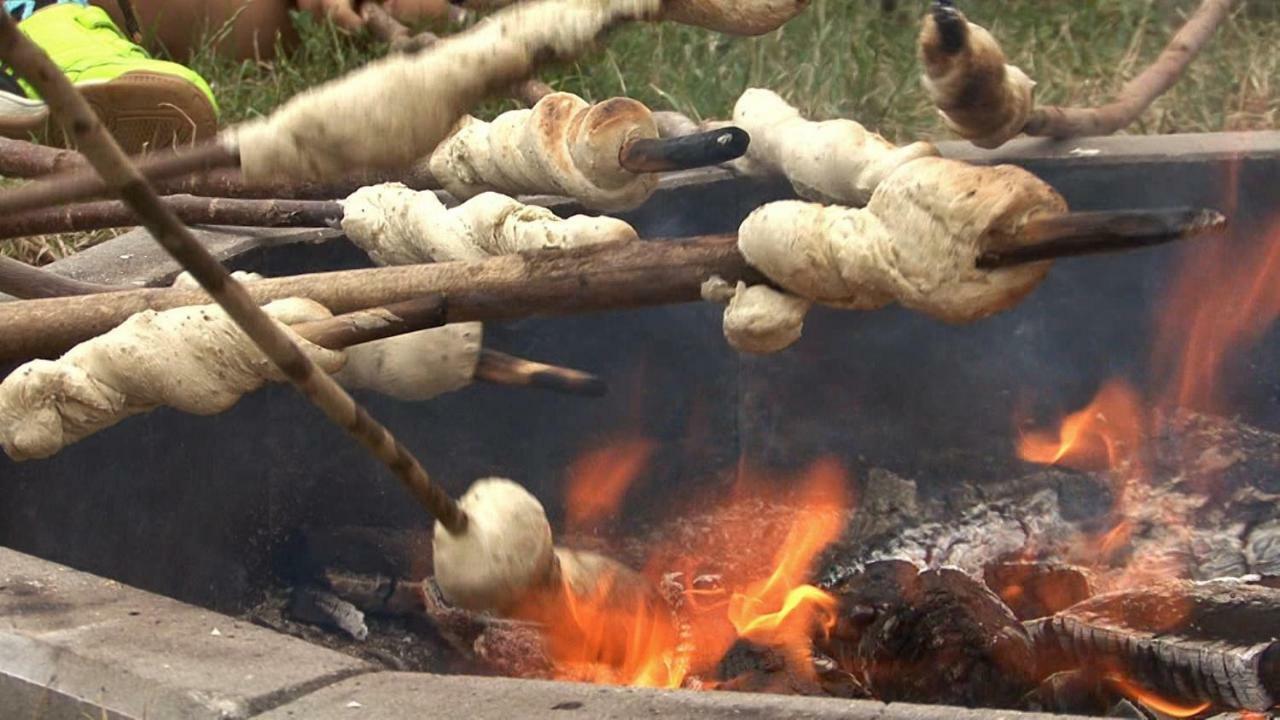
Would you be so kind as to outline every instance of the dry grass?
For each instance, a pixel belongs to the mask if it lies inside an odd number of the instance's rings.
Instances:
[[[697,118],[727,117],[737,96],[748,86],[771,87],[815,117],[850,116],[898,141],[916,138],[941,139],[947,137],[920,85],[914,44],[924,0],[900,1],[898,11],[884,13],[879,0],[815,0],[804,14],[775,33],[761,38],[729,38],[696,29],[667,25],[631,27],[613,37],[608,50],[587,62],[556,69],[543,76],[552,86],[596,100],[624,93],[657,108],[679,110]],[[972,19],[988,26],[1002,41],[1010,58],[1037,79],[1040,100],[1055,104],[1097,104],[1103,102],[1156,55],[1197,0],[965,0],[960,3]],[[1276,128],[1280,99],[1275,83],[1280,82],[1280,4],[1272,0],[1246,0],[1177,87],[1150,109],[1130,132],[1159,133]],[[192,65],[213,83],[228,122],[264,113],[303,88],[341,74],[385,50],[366,38],[344,36],[333,28],[299,16],[302,43],[273,63],[232,63],[206,55],[195,59]],[[0,244],[4,250],[38,262],[54,258],[103,237],[95,233],[90,238],[65,237]],[[483,110],[490,115],[504,106],[496,103]]]

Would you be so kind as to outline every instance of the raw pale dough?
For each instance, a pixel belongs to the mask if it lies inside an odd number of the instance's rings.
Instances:
[[[778,352],[795,343],[801,336],[804,318],[811,306],[811,301],[762,285],[747,286],[743,281],[732,287],[717,277],[703,284],[703,297],[710,302],[728,302],[723,318],[723,333],[730,345],[740,352],[763,354]]]
[[[995,149],[1022,132],[1034,108],[1033,93],[1035,84],[1019,67],[1008,65],[1001,47],[986,29],[973,23],[967,23],[968,35],[966,47],[956,53],[948,53],[942,47],[937,25],[931,14],[925,18],[919,41],[921,58],[926,71],[923,80],[925,88],[951,130],[980,147]]]
[[[539,501],[520,485],[503,478],[487,478],[476,481],[458,502],[468,517],[467,529],[455,536],[437,522],[434,529],[433,546],[434,577],[446,600],[459,607],[475,611],[489,611],[506,614],[520,601],[536,591],[544,590],[554,581],[555,567],[551,529],[543,508]]]
[[[838,119],[816,122],[804,119],[797,110],[772,91],[761,89],[747,89],[736,103],[732,122],[746,131],[751,138],[745,160],[736,164],[737,168],[752,174],[783,174],[789,181],[799,196],[813,201],[859,206],[866,204],[881,181],[904,164],[919,158],[937,155],[937,150],[930,143],[918,142],[899,148],[851,119]]]
[[[501,113],[491,124],[468,116],[460,121],[455,131],[430,155],[430,171],[453,196],[465,199],[490,190],[510,195],[553,194],[572,196],[588,208],[607,211],[630,209],[642,204],[656,187],[658,176],[652,173],[636,174],[622,168],[618,158],[623,145],[632,140],[659,136],[650,111],[642,104],[628,98],[615,98],[593,105],[570,93],[552,93],[539,100],[532,108]]]
[[[217,305],[207,305],[138,313],[113,330],[76,346],[56,361],[36,360],[20,366],[0,384],[0,443],[13,460],[49,457],[68,445],[130,417],[166,405],[192,414],[207,415],[221,412],[269,380],[283,381],[285,377]],[[284,325],[326,319],[331,315],[322,305],[306,299],[283,299],[264,306],[266,312]],[[298,345],[326,372],[334,372],[343,365],[342,353],[319,348],[286,329]]]
[[[637,240],[636,232],[625,222],[607,217],[575,216],[562,220],[546,208],[526,205],[508,197],[494,193],[483,193],[452,209],[446,208],[432,191],[413,191],[398,182],[362,188],[345,199],[342,226],[347,236],[379,263],[385,265],[474,260],[492,256],[544,249],[576,247],[593,244]]]
[[[483,324],[478,322],[452,324],[352,346],[346,349],[347,363],[334,377],[347,389],[366,389],[403,400],[424,400],[465,387],[472,383],[482,346]]]
[[[1021,227],[1034,217],[1066,211],[1066,203],[1052,188],[1026,171],[1012,166],[980,167],[941,158],[921,158],[901,167],[880,184],[866,209],[831,207],[797,201],[769,202],[749,215],[739,229],[739,248],[751,264],[788,291],[822,304],[869,310],[894,302],[951,323],[970,322],[1010,307],[1032,290],[1048,272],[1048,262],[990,271],[975,268],[976,258],[986,250],[1019,246]]]
[[[664,0],[662,19],[701,27],[728,34],[739,35],[760,35],[776,29],[803,10],[810,0]],[[516,0],[461,0],[460,4],[468,9],[485,10],[512,4]]]
[[[449,37],[418,54],[397,54],[374,62],[342,78],[300,93],[266,118],[247,122],[224,131],[222,141],[238,149],[244,179],[252,183],[288,180],[334,180],[360,170],[399,170],[430,154],[460,118],[485,97],[531,75],[537,64],[549,59],[573,59],[591,48],[602,31],[619,22],[657,17],[662,0],[534,0],[501,10],[472,28]]]
[[[483,324],[478,322],[447,325],[363,343],[345,349],[346,363],[334,376],[345,388],[369,390],[402,400],[424,400],[465,387],[473,381],[482,346]],[[195,289],[199,287],[189,273],[184,272],[175,277],[174,288]],[[235,270],[231,276],[241,282],[252,282],[264,278],[260,274]],[[434,199],[434,194],[422,193]]]
[[[196,290],[200,289],[200,285],[189,272],[183,271],[176,276],[172,284],[173,289]],[[257,273],[244,271],[233,271],[230,274],[233,279],[242,283],[252,282],[258,280],[263,279],[263,276]]]
[[[809,0],[667,0],[663,5],[663,19],[701,27],[727,34],[753,36],[772,32],[798,14],[807,7]]]

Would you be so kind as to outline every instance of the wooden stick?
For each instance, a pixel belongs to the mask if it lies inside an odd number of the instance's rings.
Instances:
[[[244,286],[253,301],[260,304],[285,297],[309,297],[338,314],[402,302],[440,292],[446,299],[446,321],[496,320],[559,315],[697,301],[703,281],[715,274],[734,284],[740,279],[755,285],[765,279],[746,264],[736,246],[736,236],[706,237],[693,242],[638,242],[496,257],[474,262],[457,262],[373,268],[263,279]],[[107,331],[137,312],[208,303],[211,299],[203,291],[166,288],[142,288],[93,295],[0,303],[0,360],[53,357],[82,341]]]
[[[1104,212],[1077,212],[1030,221],[1023,229],[1023,238],[1032,244],[1004,250],[986,252],[979,257],[976,264],[979,269],[993,269],[1052,259],[1122,251],[1157,245],[1222,231],[1227,225],[1226,217],[1217,211],[1197,208],[1172,208],[1140,213]]]
[[[0,194],[0,216],[113,194],[109,184],[86,168],[78,168],[67,173],[40,179]],[[222,168],[239,166],[239,153],[234,149],[214,140],[187,148],[162,150],[134,159],[134,167],[139,176],[152,183]]]
[[[327,319],[295,324],[290,327],[306,340],[325,348],[339,350],[363,343],[446,325],[444,296],[434,293],[404,302],[337,315]],[[580,370],[541,363],[482,348],[474,380],[512,386],[531,386],[571,395],[602,396],[607,392],[607,384],[597,376]],[[0,291],[24,299],[87,295],[129,289],[73,280],[29,266],[0,255]]]
[[[481,321],[575,314],[699,301],[703,282],[716,275],[729,283],[770,284],[740,254],[733,234],[676,241],[644,241],[502,256],[471,262],[454,262],[342,271],[266,279],[250,284],[246,289],[256,303],[288,297],[310,297],[338,314],[401,302],[438,292],[446,299],[445,322]],[[136,312],[209,302],[203,292],[168,289],[135,289],[83,298],[57,298],[0,304],[0,360],[54,356],[77,343],[111,329]],[[1023,250],[989,254],[984,262],[996,262],[1001,267],[1150,244],[1152,232],[1191,237],[1223,227],[1222,217],[1210,211],[1115,211],[1040,219],[1029,224],[1025,230],[1051,247],[1037,252]],[[1137,239],[1120,231],[1128,225]]]
[[[143,41],[143,34],[131,0],[117,0],[117,4],[120,10],[124,23],[126,32],[135,44],[142,45]]]
[[[0,175],[12,178],[32,178],[73,169],[83,169],[86,164],[83,156],[72,150],[54,148],[20,140],[0,137]]]
[[[360,11],[366,22],[366,26],[375,37],[388,44],[391,51],[397,53],[413,53],[420,52],[439,41],[439,37],[427,30],[413,35],[409,29],[390,14],[379,2],[365,2],[361,7]],[[551,87],[537,79],[530,79],[521,82],[512,87],[509,95],[527,107],[531,107],[544,96],[553,92]]]
[[[238,169],[230,168],[218,169],[157,183],[157,190],[163,194],[185,194],[215,197],[291,199],[328,199],[341,198],[364,186],[391,181],[403,182],[414,190],[437,189],[441,186],[423,167],[416,167],[406,173],[358,174],[337,183],[277,183],[246,185]],[[76,178],[90,169],[84,157],[75,151],[53,148],[19,140],[0,138],[0,175],[17,178],[34,178],[78,171]],[[106,195],[106,187],[93,175],[95,185],[81,199]],[[65,178],[59,177],[55,179],[60,185]]]
[[[32,84],[102,178],[134,210],[161,245],[177,259],[304,395],[324,411],[327,417],[357,439],[405,484],[422,506],[454,534],[466,531],[467,517],[452,498],[432,482],[415,457],[343,390],[329,375],[320,370],[209,253],[161,202],[153,189],[132,165],[82,96],[45,53],[21,32],[10,15],[0,12],[0,58]],[[90,301],[103,296],[79,296]]]
[[[284,198],[258,199],[172,195],[162,200],[184,223],[256,227],[335,227],[342,219],[342,204],[333,200],[297,200]],[[749,139],[745,132],[735,126],[673,139],[646,139],[630,142],[621,149],[619,160],[623,167],[634,172],[660,172],[714,165],[739,157],[745,152]],[[58,206],[0,215],[0,239],[131,226],[138,224],[135,215],[121,201],[106,200],[95,202]]]
[[[577,370],[537,362],[486,349],[482,351],[475,373],[475,378],[498,384],[537,387],[564,393],[588,396],[603,396],[607,391],[607,386],[599,377]]]
[[[343,214],[341,202],[331,200],[245,199],[196,197],[187,194],[163,197],[161,201],[187,225],[222,225],[252,227],[336,227],[341,221]],[[77,232],[107,228],[130,227],[139,223],[132,211],[123,202],[107,200],[31,211],[0,217],[0,239],[55,233]]]
[[[739,158],[746,153],[750,139],[748,134],[740,128],[731,126],[724,128],[672,138],[642,139],[634,140],[623,145],[619,152],[619,163],[624,169],[637,174],[644,173],[665,172],[711,166]]]
[[[1158,98],[1170,89],[1180,78],[1191,61],[1195,59],[1230,13],[1237,0],[1204,0],[1154,62],[1139,75],[1127,82],[1113,101],[1100,107],[1080,108],[1045,106],[1035,108],[1023,132],[1029,135],[1062,138],[1112,134],[1130,125]]]

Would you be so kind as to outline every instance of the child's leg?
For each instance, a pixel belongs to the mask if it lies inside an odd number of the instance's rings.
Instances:
[[[222,30],[225,36],[216,49],[220,54],[239,59],[272,58],[279,39],[288,43],[295,40],[288,12],[292,9],[292,0],[131,0],[144,33],[151,34],[176,60],[185,61],[212,35]],[[116,0],[92,0],[94,4],[101,5],[122,28],[123,20]]]

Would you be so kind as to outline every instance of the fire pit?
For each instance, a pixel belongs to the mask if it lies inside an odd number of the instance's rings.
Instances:
[[[722,340],[719,308],[702,305],[491,325],[487,333],[501,349],[590,370],[610,382],[607,398],[589,400],[477,386],[424,405],[366,399],[454,495],[479,476],[514,476],[544,503],[564,545],[606,551],[649,576],[664,596],[665,655],[645,648],[633,618],[599,614],[597,641],[558,649],[535,627],[448,608],[431,584],[429,528],[405,495],[286,388],[270,386],[211,419],[162,410],[104,431],[43,462],[0,465],[0,544],[272,629],[260,640],[291,634],[363,660],[230,712],[228,716],[311,717],[398,698],[383,711],[421,717],[433,699],[396,689],[430,681],[441,697],[473,699],[448,711],[492,716],[658,711],[711,718],[744,712],[783,716],[963,717],[956,706],[999,708],[1002,718],[1046,713],[1156,717],[1268,710],[1280,696],[1280,570],[1280,406],[1269,371],[1280,357],[1280,344],[1267,331],[1279,308],[1274,252],[1280,239],[1280,133],[1016,142],[993,154],[944,144],[944,155],[980,162],[1013,162],[1036,172],[1080,210],[1187,205],[1221,208],[1232,220],[1231,236],[1136,254],[1065,262],[1017,309],[960,329],[896,309],[860,314],[814,311],[796,348],[763,359],[735,354]],[[645,206],[625,216],[646,238],[732,232],[749,210],[790,190],[713,170],[674,176]],[[274,275],[366,265],[368,260],[335,232],[207,233],[232,267]],[[178,271],[144,237],[126,236],[53,266],[56,271],[95,282],[164,282]],[[823,696],[824,700],[718,693],[658,693],[500,679],[368,672],[374,669]],[[26,560],[0,594],[27,593],[39,561]],[[1,654],[6,685],[24,677],[22,653]],[[593,660],[615,651],[621,637],[623,658],[604,671]],[[0,651],[28,632],[0,633]],[[35,612],[15,601],[6,613]]]

